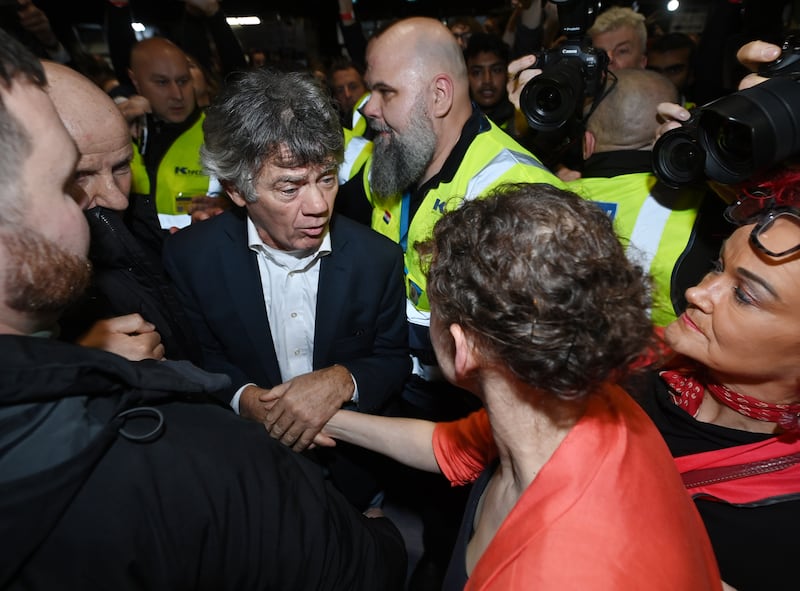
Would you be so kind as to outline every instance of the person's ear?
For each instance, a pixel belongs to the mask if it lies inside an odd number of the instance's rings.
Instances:
[[[449,330],[454,343],[454,369],[456,380],[460,382],[472,377],[477,369],[479,364],[479,356],[477,352],[473,338],[458,324],[454,323],[450,325]]]
[[[437,118],[441,118],[447,115],[450,111],[452,107],[455,89],[452,79],[448,76],[444,74],[440,74],[433,80],[433,88],[434,94],[431,115]]]
[[[596,146],[596,138],[592,132],[585,130],[583,138],[582,147],[583,159],[586,160],[594,154]]]
[[[136,94],[141,95],[141,93],[138,82],[136,78],[132,69],[128,68],[127,72],[128,76],[132,83],[136,91]]]
[[[231,183],[227,181],[221,181],[221,185],[234,204],[240,207],[246,207],[247,202],[241,192]]]

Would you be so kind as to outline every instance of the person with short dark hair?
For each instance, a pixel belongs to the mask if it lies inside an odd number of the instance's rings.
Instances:
[[[681,94],[681,104],[691,100],[690,88],[694,81],[694,54],[696,45],[692,38],[683,33],[673,32],[654,38],[647,51],[647,68],[665,76],[673,83]]]
[[[506,88],[507,76],[506,72],[509,60],[509,49],[499,36],[484,33],[476,33],[471,36],[464,53],[469,79],[470,97],[480,108],[483,113],[499,127],[514,137],[517,137],[514,105],[509,101]]]
[[[352,61],[342,58],[334,61],[328,69],[327,80],[333,97],[337,105],[343,126],[349,129],[353,128],[353,112],[355,107],[366,94],[367,90],[363,78],[363,73]]]
[[[615,384],[650,341],[651,327],[646,311],[648,294],[642,270],[628,261],[604,211],[574,194],[541,184],[504,186],[494,195],[467,203],[442,217],[434,229],[428,286],[432,308],[431,337],[444,377],[479,397],[485,408],[461,420],[443,423],[361,415],[341,411],[334,416],[316,442],[330,445],[336,439],[361,445],[423,470],[443,473],[454,486],[475,482],[443,589],[590,589],[713,590],[721,586],[709,540],[658,431],[630,396]]]
[[[483,28],[479,22],[474,17],[466,16],[452,18],[448,23],[448,27],[458,43],[462,50],[465,50],[471,36],[476,33],[483,32]]]
[[[227,377],[204,372],[186,362],[148,360],[134,363],[112,354],[50,339],[60,312],[80,295],[90,278],[88,225],[78,204],[67,191],[79,155],[44,89],[45,75],[35,58],[0,30],[0,325],[0,506],[3,559],[0,563],[1,589],[55,590],[134,589],[400,589],[406,569],[404,545],[397,529],[386,519],[371,519],[357,513],[324,479],[317,466],[269,438],[261,426],[247,422],[213,402],[209,395],[230,383]]]

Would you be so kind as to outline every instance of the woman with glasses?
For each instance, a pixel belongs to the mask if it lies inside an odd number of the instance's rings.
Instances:
[[[660,435],[635,402],[612,381],[620,378],[650,340],[652,329],[647,313],[648,296],[641,270],[629,263],[606,215],[592,203],[547,185],[512,185],[485,199],[468,202],[441,218],[434,229],[428,285],[432,311],[430,333],[440,367],[449,381],[476,394],[486,408],[452,424],[338,412],[326,427],[323,434],[378,451],[414,467],[443,474],[455,485],[475,482],[445,583],[445,589],[594,589],[703,590],[720,588],[720,579],[707,537]],[[317,444],[334,443],[318,436]]]
[[[678,355],[665,370],[651,375],[641,397],[642,404],[662,433],[706,525],[717,556],[723,580],[739,591],[797,588],[797,533],[800,529],[800,172],[780,172],[729,208],[726,217],[740,225],[724,245],[714,270],[686,293],[687,309],[665,332],[665,341]]]

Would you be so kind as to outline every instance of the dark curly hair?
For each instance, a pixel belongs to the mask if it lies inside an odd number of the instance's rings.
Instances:
[[[471,201],[444,216],[434,227],[428,289],[433,311],[444,324],[458,323],[479,340],[483,356],[504,364],[521,380],[562,399],[577,399],[589,394],[606,380],[623,378],[630,363],[650,344],[653,332],[648,312],[650,301],[647,282],[641,268],[629,262],[606,214],[598,207],[572,193],[544,184],[507,184],[484,199]]]

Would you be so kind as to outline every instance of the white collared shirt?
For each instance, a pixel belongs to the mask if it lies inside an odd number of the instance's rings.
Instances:
[[[313,368],[313,351],[317,294],[321,257],[331,254],[330,231],[326,233],[320,246],[312,251],[282,251],[266,245],[261,239],[253,222],[247,218],[248,247],[256,253],[264,300],[282,381],[285,382],[299,375],[311,372]]]
[[[331,253],[330,229],[327,231],[320,246],[312,251],[282,251],[266,245],[260,237],[252,220],[247,218],[248,248],[256,253],[264,300],[276,355],[283,382],[313,370],[313,351],[320,263],[321,258]],[[239,414],[239,400],[246,385],[237,390],[231,402],[232,408]],[[358,401],[358,390],[355,378],[351,375],[354,385],[353,403]]]

